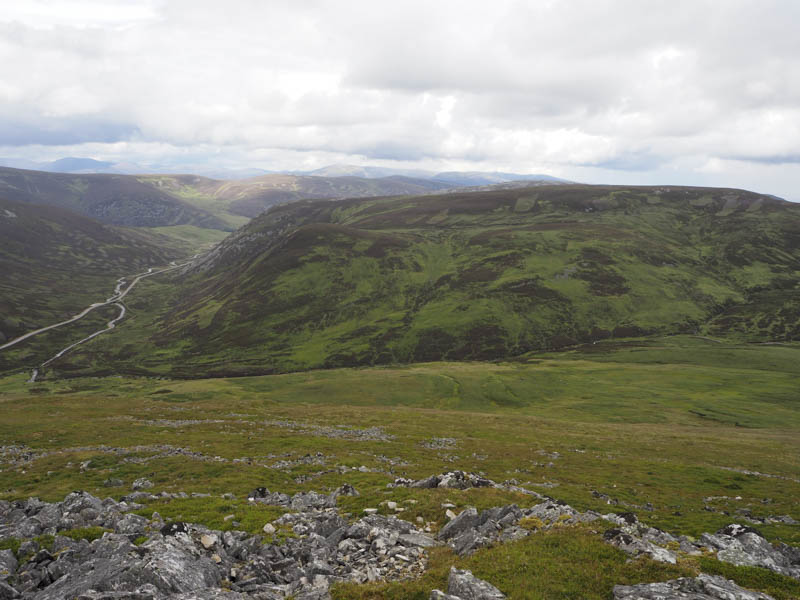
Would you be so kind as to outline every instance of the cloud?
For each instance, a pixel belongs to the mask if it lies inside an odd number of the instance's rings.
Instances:
[[[123,144],[131,160],[176,161],[186,154],[265,168],[320,167],[326,161],[405,163],[429,167],[548,171],[577,180],[581,174],[625,180],[670,175],[675,183],[708,177],[735,179],[742,165],[795,164],[800,151],[800,41],[794,30],[800,19],[800,4],[792,0],[652,0],[577,0],[470,2],[366,2],[233,0],[224,4],[207,0],[34,0],[8,7],[0,16],[0,145],[21,155],[93,149],[97,158],[117,156]],[[751,181],[766,191],[777,181],[792,185],[789,175],[758,181],[772,171],[753,168]]]

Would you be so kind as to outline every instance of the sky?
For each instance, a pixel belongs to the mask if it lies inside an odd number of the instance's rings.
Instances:
[[[0,20],[0,156],[44,161],[72,155],[152,166],[307,170],[335,163],[409,168],[544,173],[588,183],[673,184],[742,187],[800,202],[800,3],[796,0],[555,0],[529,1],[303,0],[27,0],[5,3]]]

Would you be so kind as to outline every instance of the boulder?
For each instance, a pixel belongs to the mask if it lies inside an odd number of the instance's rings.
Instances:
[[[451,567],[448,584],[447,596],[460,600],[501,600],[507,598],[502,592],[492,585],[487,582],[477,578],[469,570],[461,570]]]
[[[739,566],[758,566],[800,580],[800,550],[783,544],[771,544],[753,527],[731,524],[721,529],[714,534],[704,534],[700,539],[700,543],[716,550],[718,559]]]
[[[453,538],[467,530],[476,527],[480,521],[477,509],[470,507],[464,510],[441,529],[438,535],[439,539],[446,540]]]
[[[0,580],[3,580],[14,574],[18,566],[18,562],[12,551],[8,549],[4,550],[0,550]]]
[[[758,592],[747,590],[720,576],[713,576],[702,574],[695,578],[683,578],[660,583],[642,584],[630,586],[615,586],[613,593],[614,600],[774,600],[771,596]]]

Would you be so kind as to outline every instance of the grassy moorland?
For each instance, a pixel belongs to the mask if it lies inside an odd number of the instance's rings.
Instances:
[[[55,331],[0,357],[0,499],[40,498],[53,501],[76,489],[122,498],[140,476],[152,480],[155,491],[212,494],[207,497],[147,501],[139,513],[256,533],[284,509],[248,504],[247,493],[259,486],[286,493],[308,490],[326,492],[350,482],[361,495],[339,498],[339,511],[355,518],[368,506],[388,515],[387,500],[399,503],[405,519],[427,523],[434,532],[445,523],[444,502],[461,508],[536,503],[523,493],[491,488],[466,490],[386,488],[397,476],[419,478],[458,468],[564,500],[579,510],[634,511],[646,524],[695,537],[734,522],[753,524],[770,540],[800,546],[800,514],[800,315],[797,311],[800,223],[796,206],[735,189],[552,187],[439,196],[295,203],[272,210],[221,242],[191,272],[145,279],[125,300],[129,315],[119,327],[60,359],[39,383],[27,384],[27,366],[109,318],[101,311],[71,331]],[[681,556],[677,565],[633,560],[602,541],[603,526],[559,527],[459,559],[444,547],[431,549],[428,571],[419,581],[336,586],[334,598],[426,599],[432,587],[444,588],[450,565],[470,569],[514,598],[609,598],[614,584],[658,581],[699,572],[718,573],[783,600],[800,598],[800,583],[761,569],[734,567],[707,556]],[[149,233],[177,252],[215,243],[219,236],[193,226],[176,226]],[[116,256],[101,248],[97,260]]]
[[[320,368],[449,360],[493,360],[614,339],[688,333],[739,341],[784,342],[799,339],[800,206],[739,190],[696,188],[636,188],[555,186],[417,197],[298,202],[276,207],[224,240],[204,261],[143,308],[145,329],[118,331],[92,354],[79,354],[61,367],[75,373],[102,373],[104,368],[122,372],[194,377],[265,374]]]
[[[529,505],[534,501],[520,494],[493,489],[453,490],[385,489],[398,475],[418,478],[453,469],[479,471],[497,481],[510,480],[573,505],[602,512],[633,510],[643,521],[666,530],[696,536],[744,518],[788,515],[800,520],[796,499],[800,493],[800,406],[796,397],[800,346],[742,345],[683,336],[599,343],[565,352],[527,356],[516,362],[423,363],[404,366],[341,369],[233,379],[179,380],[111,377],[49,380],[29,386],[22,374],[0,380],[0,445],[22,445],[31,462],[2,465],[0,499],[35,496],[54,501],[76,488],[102,495],[123,496],[137,477],[151,478],[156,490],[212,493],[216,497],[154,502],[143,510],[231,529],[225,515],[235,514],[240,526],[254,532],[277,515],[277,509],[249,506],[245,495],[258,485],[289,493],[302,490],[327,491],[349,481],[362,496],[340,499],[340,510],[354,514],[390,499],[407,508],[404,517],[444,525],[443,503],[482,508],[513,502]],[[675,568],[643,560],[628,564],[622,554],[604,544],[596,527],[552,531],[459,560],[443,548],[432,553],[430,573],[416,584],[344,587],[340,597],[420,597],[444,581],[450,564],[466,565],[518,598],[572,597],[579,587],[602,599],[614,583],[663,579],[698,571],[698,559],[687,557]],[[762,581],[758,586],[788,599],[798,591],[790,581],[761,572],[727,567],[713,560],[702,569],[725,571],[730,577]],[[800,545],[800,526],[774,523],[757,526],[770,539]],[[534,589],[524,583],[533,572],[545,574]],[[109,477],[123,480],[122,487],[103,487]],[[429,447],[433,438],[449,438],[434,450]],[[227,491],[237,495],[233,501],[218,498]],[[362,439],[358,431],[378,427]]]

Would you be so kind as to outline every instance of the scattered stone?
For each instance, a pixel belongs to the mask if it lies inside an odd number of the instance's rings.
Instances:
[[[373,515],[379,512],[377,508],[366,508],[362,510],[364,511],[363,512],[368,515]]]
[[[270,523],[268,523],[264,525],[262,529],[264,533],[268,535],[272,535],[275,534],[276,530],[275,526]]]
[[[330,494],[326,495],[314,491],[306,492],[300,492],[292,496],[277,492],[272,493],[265,487],[257,488],[247,495],[249,501],[271,505],[284,506],[300,511],[306,511],[314,509],[318,510],[330,508],[335,508],[339,496],[355,496],[359,494],[351,484],[345,484]]]
[[[132,485],[132,490],[136,491],[153,488],[154,484],[146,478],[139,478],[134,481]]]
[[[106,487],[120,487],[124,485],[124,481],[118,478],[108,478],[103,482],[103,486]]]
[[[770,596],[759,592],[749,591],[722,577],[701,574],[695,578],[683,578],[660,583],[642,584],[630,586],[615,586],[613,593],[614,600],[775,600]]]
[[[213,547],[218,541],[217,535],[212,534],[203,534],[200,538],[201,543],[205,549],[209,549]]]
[[[267,426],[284,428],[292,430],[294,433],[338,439],[343,439],[357,441],[391,441],[395,436],[385,433],[381,427],[373,427],[362,429],[355,428],[346,425],[330,426],[322,426],[285,420],[275,420],[262,423]]]
[[[458,442],[455,438],[438,437],[434,437],[429,440],[420,441],[420,446],[430,449],[452,449],[456,447]]]
[[[438,475],[434,475],[421,480],[416,480],[405,478],[398,478],[386,486],[390,488],[402,487],[425,488],[446,488],[463,490],[478,487],[489,487],[517,492],[543,499],[546,498],[538,493],[512,483],[499,484],[478,474],[461,471],[452,471]]]

